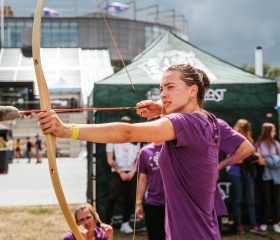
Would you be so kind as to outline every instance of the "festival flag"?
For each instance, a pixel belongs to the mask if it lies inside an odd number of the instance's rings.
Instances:
[[[125,11],[129,9],[129,6],[125,4],[116,2],[114,2],[109,4],[104,8],[103,9],[104,11],[108,13],[120,13]]]
[[[62,15],[61,12],[60,12],[56,10],[45,7],[44,6],[43,11],[42,17],[60,17]],[[34,16],[35,12],[35,11],[30,15]]]

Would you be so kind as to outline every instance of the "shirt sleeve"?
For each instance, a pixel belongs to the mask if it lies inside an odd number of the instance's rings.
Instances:
[[[112,143],[108,143],[107,145],[106,143],[106,152],[113,152],[113,144]]]
[[[199,126],[197,125],[195,121],[191,115],[177,113],[173,113],[166,116],[171,122],[172,122],[176,136],[176,140],[173,140],[174,147],[187,146],[191,145],[192,144],[194,140],[193,136],[200,137],[197,135]]]
[[[139,173],[142,173],[147,174],[146,161],[146,154],[144,150],[145,149],[141,149],[140,151],[139,158]]]
[[[244,140],[245,142],[245,137],[231,128],[224,120],[218,119],[218,122],[220,130],[220,151],[227,154],[232,154],[239,146]]]

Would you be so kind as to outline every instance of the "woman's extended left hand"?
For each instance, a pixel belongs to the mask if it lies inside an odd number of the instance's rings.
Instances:
[[[60,119],[57,114],[52,110],[48,110],[50,111],[43,112],[38,115],[38,120],[40,125],[41,131],[42,129],[43,134],[52,134],[55,136],[60,137],[64,137],[66,138],[71,136],[70,125],[68,124],[64,124]]]

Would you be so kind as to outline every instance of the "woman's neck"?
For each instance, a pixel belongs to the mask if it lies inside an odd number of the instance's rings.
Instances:
[[[95,236],[94,235],[89,237],[87,235],[87,239],[85,240],[96,240]]]
[[[188,114],[191,114],[195,112],[200,112],[202,110],[200,106],[197,102],[190,102],[186,104],[184,108],[184,112]]]
[[[94,231],[89,231],[87,234],[87,239],[85,240],[95,240],[96,239],[95,236],[95,231],[93,230]]]

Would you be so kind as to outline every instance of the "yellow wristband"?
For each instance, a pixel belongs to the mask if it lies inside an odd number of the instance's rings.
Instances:
[[[70,137],[71,139],[76,140],[77,140],[79,133],[79,129],[78,125],[74,124],[72,124],[72,135]]]
[[[142,201],[143,200],[140,199],[136,200],[136,204],[139,205],[143,204],[142,203]]]

